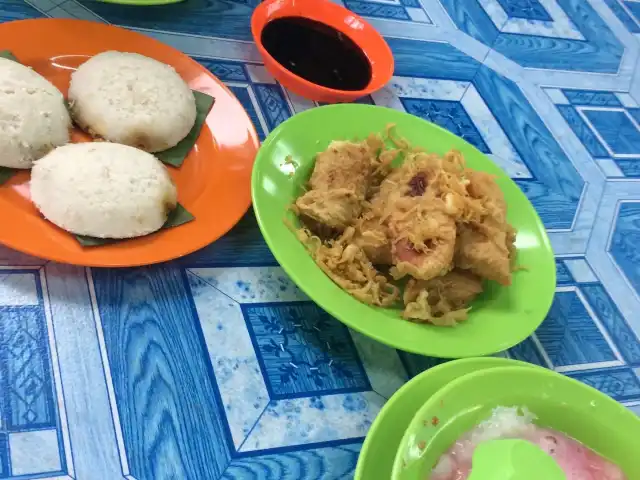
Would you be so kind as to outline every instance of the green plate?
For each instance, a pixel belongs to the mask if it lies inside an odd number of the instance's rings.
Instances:
[[[436,357],[453,358],[486,355],[504,350],[522,341],[536,329],[546,316],[554,296],[556,277],[554,256],[543,226],[532,205],[513,181],[487,157],[465,141],[442,128],[411,115],[386,108],[355,104],[340,104],[311,109],[289,119],[277,127],[264,142],[256,158],[252,178],[252,198],[258,222],[267,243],[278,262],[297,285],[323,309],[350,327],[381,342],[403,350]],[[364,138],[372,132],[383,132],[388,124],[397,124],[397,133],[415,144],[442,155],[454,147],[463,153],[469,167],[495,174],[509,206],[508,219],[517,230],[518,264],[526,269],[515,273],[510,288],[488,283],[484,294],[474,303],[468,320],[455,328],[439,327],[409,322],[401,318],[400,310],[376,308],[361,303],[342,290],[321,271],[283,220],[287,217],[294,222],[298,221],[287,209],[308,179],[312,170],[314,155],[325,149],[332,140]],[[293,162],[284,162],[290,154]]]
[[[621,467],[629,479],[640,479],[640,463],[637,458],[640,433],[640,419],[632,412],[608,396],[585,384],[550,370],[518,366],[506,366],[488,369],[466,374],[442,387],[428,399],[413,418],[400,443],[393,465],[392,480],[424,480],[443,453],[465,433],[490,416],[492,409],[498,406],[524,407],[537,416],[536,424],[557,430],[575,439]],[[434,426],[430,420],[438,417],[438,423]]]
[[[452,361],[439,365],[421,373],[405,384],[387,401],[376,417],[366,437],[359,456],[355,474],[355,480],[386,479],[391,478],[394,459],[403,436],[412,419],[425,402],[441,388],[450,382],[464,375],[485,369],[512,365],[527,366],[534,368],[540,368],[526,363],[508,359],[487,357],[488,358],[472,358]]]

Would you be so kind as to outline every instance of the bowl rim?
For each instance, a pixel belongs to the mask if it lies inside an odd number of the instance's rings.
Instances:
[[[541,366],[509,358],[488,356],[490,357],[470,357],[447,361],[429,368],[419,373],[402,385],[385,403],[376,416],[365,438],[359,454],[355,472],[354,480],[368,480],[363,477],[363,473],[366,467],[364,459],[368,457],[373,443],[373,439],[380,431],[387,415],[401,399],[423,382],[427,381],[435,375],[439,375],[440,372],[467,366],[478,368],[465,374],[473,373],[477,371],[506,366],[518,366],[530,368],[545,368]],[[454,380],[450,381],[439,387],[442,388]],[[409,421],[408,426],[413,419],[414,413]],[[399,442],[395,447],[399,448]]]
[[[498,376],[507,373],[518,372],[525,375],[537,376],[541,379],[553,379],[559,382],[572,385],[575,389],[588,393],[591,398],[596,398],[599,402],[604,403],[617,410],[627,417],[640,430],[640,418],[621,404],[609,396],[597,389],[577,380],[550,369],[544,368],[533,368],[521,365],[508,365],[484,369],[469,373],[453,380],[439,389],[436,393],[426,400],[422,406],[416,413],[407,427],[396,452],[392,473],[391,480],[402,480],[403,460],[409,438],[415,431],[419,430],[424,418],[430,417],[427,413],[437,407],[445,396],[471,379],[481,378],[487,375]],[[588,444],[584,446],[591,448]]]
[[[280,73],[309,89],[313,89],[319,94],[336,97],[357,98],[371,94],[386,85],[393,75],[395,67],[395,60],[390,47],[382,35],[365,19],[343,7],[328,0],[315,0],[306,7],[304,17],[332,27],[348,37],[360,48],[367,58],[372,68],[372,78],[365,88],[358,90],[341,90],[323,86],[305,79],[289,70],[277,61],[266,49],[262,44],[261,35],[264,28],[267,24],[276,19],[289,16],[302,16],[298,15],[276,14],[271,18],[268,7],[274,3],[287,4],[305,3],[309,0],[266,0],[258,5],[254,10],[251,17],[251,31],[254,42],[261,56],[268,59]],[[353,21],[361,22],[365,28],[371,31],[380,41],[378,46],[386,57],[384,66],[376,70],[376,64],[372,63],[369,54],[371,49],[357,41],[350,33],[350,29],[342,28],[342,24],[337,22],[329,22],[331,15],[326,14],[327,11],[336,13],[340,12],[343,17],[351,17]],[[264,12],[265,22],[258,21]]]

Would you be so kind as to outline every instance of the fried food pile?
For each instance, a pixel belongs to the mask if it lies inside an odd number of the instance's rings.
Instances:
[[[303,226],[296,232],[321,269],[338,285],[360,301],[376,306],[389,307],[403,301],[403,317],[412,321],[451,326],[467,318],[470,302],[483,291],[483,278],[509,286],[515,254],[515,231],[506,221],[507,207],[502,193],[490,174],[467,168],[461,153],[453,150],[442,156],[411,148],[407,142],[397,138],[388,130],[387,139],[392,146],[388,148],[382,136],[372,134],[363,142],[333,141],[325,152],[319,153],[306,190],[291,206]],[[400,163],[399,167],[393,168],[392,163]],[[404,283],[403,293],[398,285]]]

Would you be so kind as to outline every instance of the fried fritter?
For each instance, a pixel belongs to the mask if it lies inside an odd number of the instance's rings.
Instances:
[[[485,172],[466,169],[464,175],[468,182],[467,189],[470,196],[482,204],[483,214],[476,216],[465,224],[459,226],[454,264],[458,267],[469,270],[475,274],[487,279],[495,281],[503,285],[511,285],[511,265],[514,254],[515,229],[508,224],[506,218],[507,206],[504,197],[493,176]]]
[[[374,166],[371,157],[376,155],[367,141],[357,143],[341,141],[333,141],[326,150],[317,154],[314,169],[309,182],[309,190],[296,200],[294,208],[303,219],[307,218],[313,220],[309,224],[318,234],[319,226],[326,225],[340,234],[355,221],[362,212],[362,203],[366,198],[369,187]]]
[[[495,230],[491,237],[471,225],[461,225],[458,229],[458,237],[456,242],[455,261],[456,267],[469,270],[480,277],[498,282],[503,285],[511,285],[511,270],[510,253],[507,247],[507,238],[506,231]]]
[[[391,243],[389,238],[388,227],[382,221],[380,217],[372,214],[371,216],[363,215],[356,223],[356,233],[354,239],[355,244],[362,248],[369,259],[374,265],[392,265]]]
[[[455,269],[443,276],[437,277],[427,281],[412,279],[407,283],[403,297],[404,302],[408,303],[416,300],[420,291],[425,290],[429,291],[430,305],[434,306],[433,313],[436,315],[463,308],[471,302],[477,295],[483,291],[482,280],[479,276],[467,271],[459,269]]]
[[[393,266],[390,273],[396,279],[409,275],[418,279],[427,280],[443,274],[450,270],[455,249],[456,229],[455,222],[448,216],[442,212],[434,211],[426,218],[416,223],[415,228],[409,229],[395,236],[392,246],[392,254]]]
[[[369,202],[365,202],[363,213],[355,223],[356,234],[355,232],[354,242],[362,248],[367,256],[374,265],[392,265],[392,247],[388,225],[387,206],[391,190],[387,189],[383,190],[379,189]]]
[[[482,281],[486,278],[508,286],[511,282],[511,272],[516,253],[515,245],[516,231],[506,220],[507,204],[493,175],[467,168],[460,152],[451,151],[442,156],[411,148],[405,140],[393,138],[389,132],[388,140],[395,146],[388,149],[380,135],[370,135],[363,143],[333,142],[326,151],[318,154],[307,192],[296,200],[294,207],[305,227],[297,232],[319,266],[336,284],[362,302],[379,306],[392,306],[397,300],[401,291],[373,265],[390,265],[388,274],[396,280],[409,276],[402,299],[405,305],[403,317],[412,321],[451,326],[467,319],[469,303],[483,290]],[[404,161],[394,169],[392,164],[400,154]]]
[[[316,234],[322,238],[333,238],[338,235],[351,225],[360,214],[362,209],[362,199],[355,194],[353,190],[346,188],[331,190],[310,190],[296,200],[294,208],[305,225]]]
[[[445,275],[426,281],[411,279],[407,284],[404,291],[403,300],[406,306],[403,317],[417,321],[425,321],[439,325],[452,325],[466,318],[468,304],[479,294],[483,291],[482,278],[463,270],[455,269]]]
[[[379,306],[389,306],[395,303],[399,296],[399,289],[394,285],[388,282],[387,278],[375,269],[361,248],[352,241],[355,231],[354,227],[348,227],[338,239],[327,242],[323,242],[303,229],[298,231],[298,235],[303,244],[307,247],[317,265],[339,286],[356,298],[364,303]]]
[[[487,215],[503,226],[506,222],[507,205],[502,192],[498,186],[493,175],[480,171],[466,169],[464,175],[467,181],[467,191],[472,198],[479,200],[482,204]]]
[[[396,199],[389,207],[388,221],[390,238],[392,242],[392,258],[393,266],[390,272],[393,277],[398,279],[408,275],[425,281],[449,271],[453,258],[456,234],[456,224],[452,217],[443,211],[443,202],[435,197],[426,195],[419,197],[404,196]]]

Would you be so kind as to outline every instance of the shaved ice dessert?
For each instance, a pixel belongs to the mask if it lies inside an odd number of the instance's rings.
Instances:
[[[469,478],[472,470],[472,457],[477,446],[483,442],[500,439],[520,439],[532,442],[553,458],[565,474],[567,480],[629,480],[619,467],[577,441],[555,430],[538,426],[533,423],[536,417],[529,411],[515,407],[496,407],[490,418],[482,422],[472,430],[463,435],[440,459],[427,478],[431,480],[465,480]]]

